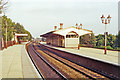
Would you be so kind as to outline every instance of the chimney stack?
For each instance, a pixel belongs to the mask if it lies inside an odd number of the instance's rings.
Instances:
[[[60,23],[60,29],[63,29],[63,23]]]
[[[82,28],[82,24],[80,24],[80,28]]]
[[[78,24],[76,22],[76,27],[78,27]]]
[[[54,26],[54,30],[56,31],[57,30],[57,26]]]

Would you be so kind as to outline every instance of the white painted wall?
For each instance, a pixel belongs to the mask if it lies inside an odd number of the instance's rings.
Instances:
[[[66,38],[66,46],[64,47],[78,47],[79,42],[79,38]]]

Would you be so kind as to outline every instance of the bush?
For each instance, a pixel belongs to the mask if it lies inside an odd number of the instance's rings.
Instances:
[[[84,44],[80,44],[80,46],[87,46]]]
[[[110,46],[107,46],[107,49],[114,49]]]
[[[104,46],[99,46],[96,48],[100,48],[104,49],[106,47]],[[114,49],[110,46],[107,46],[107,49]]]
[[[94,46],[94,48],[98,48],[98,46]]]
[[[120,51],[120,47],[117,47],[117,50]]]

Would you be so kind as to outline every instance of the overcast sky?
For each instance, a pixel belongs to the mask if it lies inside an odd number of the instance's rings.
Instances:
[[[82,23],[83,24],[83,28],[91,30],[97,35],[98,34],[103,34],[105,30],[105,25],[101,23],[101,15],[104,14],[106,18],[107,17],[109,13],[110,14],[112,18],[111,19],[111,23],[107,25],[107,30],[110,34],[114,34],[116,35],[118,31],[118,0],[9,0],[8,9],[8,10],[6,13],[7,16],[13,20],[13,21],[18,22],[24,26],[26,30],[30,31],[33,37],[38,37],[42,34],[47,32],[50,31],[54,30],[54,26],[56,26],[60,27],[59,24],[61,22],[63,23],[63,27],[65,27],[74,26],[77,22],[78,24]]]

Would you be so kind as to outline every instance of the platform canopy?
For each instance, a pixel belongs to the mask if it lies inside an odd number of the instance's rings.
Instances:
[[[60,29],[46,33],[46,34],[41,35],[41,37],[47,37],[51,35],[55,34],[63,36],[65,36],[70,32],[74,32],[80,36],[93,33],[91,30],[90,30],[79,28],[72,26],[71,27],[67,27],[67,28]]]
[[[28,34],[19,34],[15,33],[15,36],[21,37],[28,36]]]

